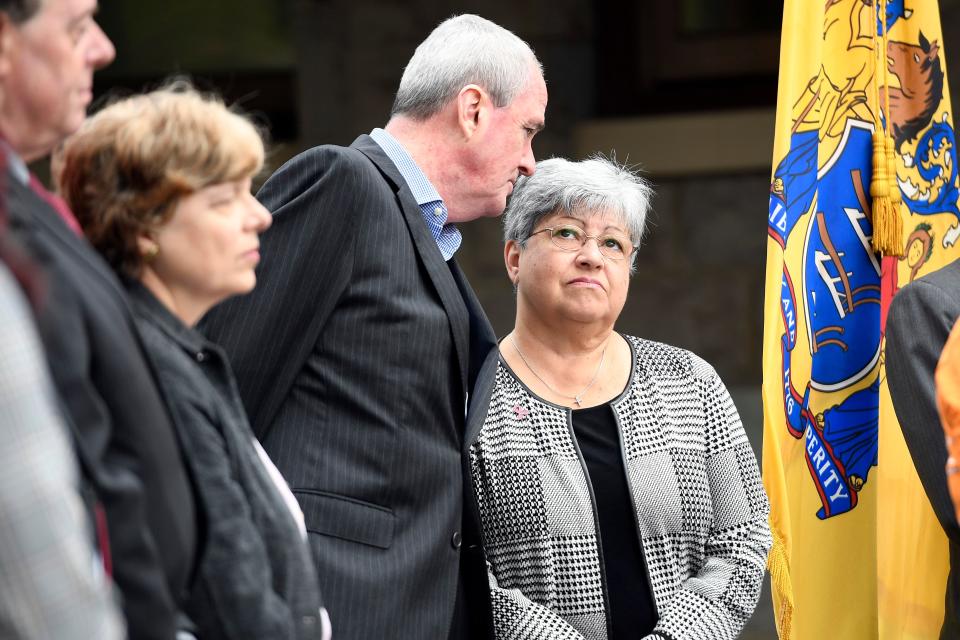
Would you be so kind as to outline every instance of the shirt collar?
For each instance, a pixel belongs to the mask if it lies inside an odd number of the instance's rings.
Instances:
[[[369,134],[397,168],[419,207],[425,223],[445,261],[449,261],[455,254],[462,242],[462,237],[455,225],[447,223],[448,211],[444,202],[435,188],[410,155],[394,137],[383,129],[377,128]]]
[[[21,185],[26,186],[29,184],[30,175],[29,170],[25,162],[5,140],[0,139],[0,149],[5,154],[8,171]]]
[[[166,334],[183,349],[193,355],[210,349],[211,345],[201,333],[185,324],[177,317],[145,286],[138,280],[123,278],[132,305],[139,315],[158,328]]]
[[[394,164],[407,184],[417,204],[420,205],[443,200],[432,184],[403,146],[389,133],[381,128],[377,128],[370,132],[370,137],[374,139],[388,157]]]

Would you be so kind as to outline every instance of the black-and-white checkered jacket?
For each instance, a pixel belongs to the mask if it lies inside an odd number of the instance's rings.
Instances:
[[[610,402],[620,430],[626,472],[659,621],[651,638],[674,640],[735,638],[752,613],[760,592],[769,547],[768,504],[755,458],[730,395],[711,366],[689,351],[627,336],[633,355],[633,372],[623,395]],[[606,590],[599,556],[593,493],[572,430],[570,410],[536,397],[500,360],[485,422],[469,453],[480,513],[484,549],[487,556],[496,635],[497,639],[607,639]]]

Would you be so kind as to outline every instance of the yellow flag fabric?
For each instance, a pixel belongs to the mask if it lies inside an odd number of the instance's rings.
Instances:
[[[781,640],[937,638],[942,621],[948,560],[945,536],[920,485],[895,418],[885,380],[883,329],[890,300],[903,285],[960,257],[957,162],[937,3],[933,0],[874,2],[862,0],[785,0],[775,141],[769,205],[763,368],[764,435],[763,474],[770,501],[774,546],[769,560],[776,618]],[[881,257],[872,248],[873,132],[885,127],[894,141],[889,184],[902,193],[903,257]]]

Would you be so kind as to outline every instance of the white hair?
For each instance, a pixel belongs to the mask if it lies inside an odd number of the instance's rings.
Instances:
[[[645,179],[639,176],[634,168],[598,154],[586,160],[577,162],[559,158],[553,158],[538,162],[533,176],[522,176],[518,179],[503,216],[505,241],[515,241],[522,249],[541,219],[557,214],[572,214],[589,215],[610,212],[619,217],[628,232],[633,246],[639,247],[643,237],[647,215],[653,191]],[[635,267],[636,252],[631,258],[631,271]]]
[[[525,87],[535,66],[542,75],[542,67],[528,44],[511,32],[490,21],[475,15],[465,14],[449,18],[436,27],[418,47],[405,68],[392,110],[391,115],[402,115],[419,120],[424,120],[437,113],[468,84],[475,84],[486,90],[497,108],[508,106]]]

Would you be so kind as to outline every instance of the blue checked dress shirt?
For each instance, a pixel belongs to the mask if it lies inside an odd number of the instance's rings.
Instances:
[[[409,154],[395,138],[383,129],[377,127],[369,134],[394,164],[407,184],[420,209],[429,230],[445,260],[449,261],[461,245],[462,237],[458,229],[452,224],[447,224],[448,211],[440,195]]]

